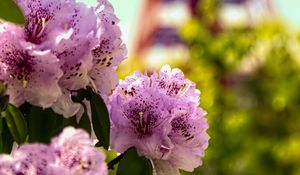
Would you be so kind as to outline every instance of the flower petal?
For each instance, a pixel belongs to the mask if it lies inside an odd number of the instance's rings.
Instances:
[[[108,97],[112,92],[112,91],[117,85],[119,80],[116,72],[115,69],[109,68],[103,68],[97,69],[99,68],[95,68],[90,71],[89,75],[96,88],[98,92],[105,101],[109,100],[108,99]]]
[[[25,44],[20,37],[21,34],[16,34],[7,32],[1,35],[2,40],[0,42],[0,65],[2,70],[0,74],[0,78],[8,85],[8,89],[7,93],[11,96],[12,103],[16,105],[21,105],[25,101],[26,101],[34,105],[40,106],[46,108],[51,106],[56,100],[61,93],[60,87],[58,85],[58,81],[62,74],[58,60],[55,56],[48,51],[44,51],[42,52],[33,50]]]
[[[70,117],[71,117],[77,114],[81,107],[82,106],[78,103],[74,103],[71,98],[71,94],[69,90],[64,89],[62,95],[58,97],[57,101],[52,105],[52,109],[57,113],[62,115],[67,118]]]
[[[88,134],[82,130],[69,127],[64,129],[64,130],[57,138],[53,139],[51,144],[58,154],[59,158],[59,165],[69,168],[72,174],[85,175],[95,175],[93,174],[106,175],[107,173],[107,168],[105,162],[105,156],[103,152],[96,148],[92,146],[91,140]]]

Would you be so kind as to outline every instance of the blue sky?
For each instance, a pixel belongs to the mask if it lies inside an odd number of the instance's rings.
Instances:
[[[298,0],[274,0],[276,7],[278,11],[281,15],[283,19],[284,20],[289,23],[292,27],[297,27],[295,28],[300,29],[300,20],[299,15],[300,17],[300,11],[299,9],[300,5],[300,1]]]

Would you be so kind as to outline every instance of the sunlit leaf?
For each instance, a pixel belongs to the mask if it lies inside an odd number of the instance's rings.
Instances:
[[[18,24],[25,24],[26,21],[25,20],[24,15],[23,15],[21,10],[20,9],[13,0],[0,0],[0,18],[1,18],[10,22],[12,22]]]
[[[0,114],[4,117],[5,117],[9,130],[15,141],[19,144],[25,142],[27,135],[27,124],[25,119],[23,115],[19,109],[14,106],[10,104],[9,103],[5,111]]]

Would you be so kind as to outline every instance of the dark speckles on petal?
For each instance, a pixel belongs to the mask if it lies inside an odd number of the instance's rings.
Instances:
[[[145,99],[144,97],[140,95],[140,96],[136,97],[134,102],[129,103],[125,110],[124,109],[124,114],[129,120],[136,133],[139,137],[151,136],[155,127],[157,127],[162,116],[161,115],[157,99],[151,96]],[[131,92],[125,91],[125,92],[126,94]]]
[[[26,175],[22,172],[16,172],[16,175]]]
[[[181,135],[185,138],[186,138],[187,141],[195,137],[192,135],[194,127],[190,124],[188,119],[190,114],[186,113],[185,114],[181,114],[183,115],[179,117],[172,120],[171,124],[172,128],[172,131]]]
[[[101,44],[92,51],[95,58],[96,58],[96,62],[94,63],[101,65],[99,66],[104,66],[108,67],[112,64],[111,62],[113,59],[112,55],[111,55],[114,48],[111,44],[111,41],[108,39],[104,39],[99,43]]]
[[[204,113],[198,110],[198,102],[189,99],[199,99],[199,93],[183,93],[188,85],[189,81],[183,78],[183,75],[177,76],[178,70],[172,71],[169,67],[162,69],[160,73],[155,72],[149,76],[140,72],[136,72],[120,81],[118,86],[112,95],[110,100],[111,112],[111,116],[113,124],[112,133],[118,133],[112,139],[112,145],[115,145],[116,150],[120,148],[120,151],[129,144],[137,148],[138,153],[154,160],[161,160],[170,162],[170,164],[178,166],[177,173],[179,168],[187,170],[197,167],[203,155],[198,153],[203,153],[207,147],[208,141],[208,137],[206,133],[207,125],[206,119],[202,117]]]
[[[7,66],[7,71],[10,72],[10,77],[14,79],[17,79],[21,81],[28,81],[33,73],[37,70],[34,69],[34,66],[36,63],[33,56],[30,55],[26,52],[21,50],[17,50],[17,49],[11,51],[5,52],[5,49],[1,51],[4,56],[5,54],[5,57],[0,59],[0,62],[5,65]]]

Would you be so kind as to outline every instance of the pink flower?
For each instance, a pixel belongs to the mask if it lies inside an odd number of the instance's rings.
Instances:
[[[111,147],[119,152],[123,152],[131,147],[136,147],[139,154],[152,160],[155,172],[158,174],[179,174],[179,169],[191,171],[202,164],[201,158],[204,156],[204,152],[208,145],[208,136],[206,132],[208,125],[205,117],[206,112],[199,108],[198,109],[200,92],[195,89],[195,84],[184,78],[183,73],[178,69],[172,69],[168,66],[164,66],[159,73],[154,73],[150,76],[137,72],[125,79],[125,81],[121,81],[111,97],[110,103],[111,127]]]
[[[118,24],[118,20],[115,15],[112,5],[106,0],[99,1],[96,7],[89,7],[82,3],[78,3],[74,0],[15,0],[23,11],[27,22],[24,27],[16,26],[12,24],[0,23],[0,78],[8,87],[8,95],[10,95],[10,102],[18,106],[25,102],[45,108],[51,107],[54,111],[67,117],[73,116],[80,110],[81,106],[71,100],[72,91],[81,89],[91,85],[106,100],[116,86],[118,82],[116,71],[116,67],[126,58],[127,50],[121,39],[121,33]]]
[[[88,134],[82,130],[69,127],[64,129],[62,133],[57,137],[53,139],[51,145],[37,144],[27,144],[22,146],[13,152],[11,156],[5,155],[0,155],[0,174],[11,175],[21,174],[26,175],[100,175],[107,175],[107,167],[105,163],[105,155],[101,150],[96,148],[91,145],[91,141]]]
[[[63,74],[60,68],[59,59],[49,51],[41,51],[33,49],[30,44],[23,40],[22,33],[14,30],[12,32],[10,27],[6,26],[7,30],[0,34],[0,80],[3,80],[7,87],[7,92],[10,96],[10,102],[17,106],[21,105],[26,101],[36,106],[49,107],[54,103],[61,94],[61,90],[58,84],[59,80]]]

